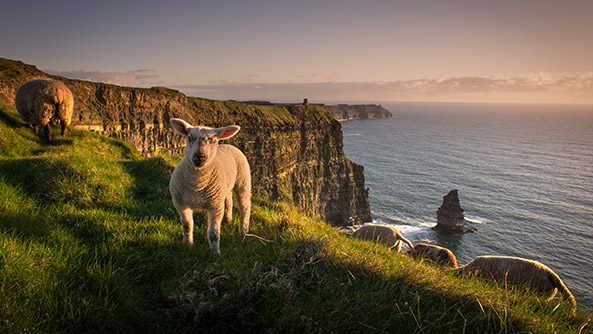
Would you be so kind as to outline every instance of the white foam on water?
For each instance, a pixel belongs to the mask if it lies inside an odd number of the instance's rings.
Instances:
[[[484,219],[476,217],[469,217],[465,216],[464,219],[466,222],[474,224],[481,224],[479,225],[485,224],[488,222]]]
[[[432,232],[433,232],[432,228],[435,224],[434,223],[418,222],[408,221],[410,222],[394,223],[387,223],[379,219],[374,219],[372,223],[378,224],[392,226],[396,228],[406,239],[427,239],[427,235]]]

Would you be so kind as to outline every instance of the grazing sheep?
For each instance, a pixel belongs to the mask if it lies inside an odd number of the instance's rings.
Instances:
[[[390,249],[394,249],[398,252],[401,251],[401,241],[407,244],[411,249],[414,247],[412,243],[403,237],[400,233],[395,227],[383,225],[371,224],[366,224],[361,227],[351,234],[355,237],[364,240],[370,240],[378,242],[390,247]]]
[[[413,256],[419,256],[443,266],[449,266],[447,267],[457,268],[458,264],[457,260],[455,256],[449,249],[442,247],[434,245],[422,243],[417,243],[411,251],[410,249],[407,253]]]
[[[553,299],[559,289],[563,299],[570,301],[574,314],[577,306],[575,298],[557,274],[543,264],[535,261],[514,257],[492,256],[479,256],[466,265],[455,270],[458,273],[477,272],[480,276],[493,279],[500,282],[505,282],[512,285],[521,285],[525,284],[534,290],[543,293],[553,292],[549,299]]]
[[[180,119],[172,118],[170,122],[175,131],[187,138],[187,144],[185,148],[185,156],[175,169],[170,180],[170,191],[174,205],[178,212],[183,226],[184,235],[183,240],[189,244],[193,245],[193,209],[200,209],[207,210],[208,216],[208,238],[210,247],[216,255],[220,255],[220,227],[223,219],[230,223],[232,219],[232,198],[234,190],[239,206],[241,219],[240,226],[241,231],[245,236],[248,232],[251,207],[251,179],[249,163],[243,153],[234,146],[218,144],[218,140],[227,139],[233,136],[240,130],[239,126],[233,125],[215,129],[202,126],[195,127]]]
[[[70,124],[73,112],[73,97],[71,91],[60,81],[48,79],[37,79],[28,82],[20,86],[16,93],[15,100],[15,105],[22,120],[30,124],[37,135],[37,126],[44,126],[46,130],[46,137],[48,142],[51,142],[50,124],[55,124],[59,120],[61,124],[61,136],[65,135],[67,126]]]

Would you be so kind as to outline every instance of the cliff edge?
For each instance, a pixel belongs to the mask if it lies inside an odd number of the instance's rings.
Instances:
[[[191,123],[216,127],[237,123],[243,130],[229,142],[242,150],[247,156],[252,168],[253,189],[255,194],[270,198],[287,198],[306,212],[336,225],[345,225],[352,216],[364,221],[371,221],[367,190],[364,184],[364,167],[348,160],[343,151],[341,124],[333,118],[326,107],[317,105],[255,105],[232,101],[218,101],[186,96],[178,91],[161,87],[145,88],[134,88],[62,78],[47,74],[30,65],[17,61],[0,58],[0,102],[13,105],[15,92],[21,84],[36,78],[50,78],[59,79],[67,85],[74,95],[75,103],[72,124],[74,128],[89,130],[127,141],[145,156],[161,153],[175,155],[183,153],[184,141],[170,128],[169,119],[175,117],[184,119]]]

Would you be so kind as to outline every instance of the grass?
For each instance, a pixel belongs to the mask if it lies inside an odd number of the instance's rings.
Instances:
[[[169,177],[179,158],[163,156],[143,158],[125,143],[88,132],[70,130],[65,138],[57,137],[52,144],[44,144],[19,118],[12,106],[0,105],[0,332],[14,333],[143,332],[263,332],[474,333],[566,333],[591,332],[587,313],[571,316],[563,304],[553,312],[559,300],[545,302],[532,295],[502,288],[470,278],[458,278],[433,266],[389,251],[386,247],[348,238],[326,224],[302,214],[289,203],[255,197],[250,232],[266,239],[240,236],[235,216],[234,224],[222,227],[221,257],[211,255],[205,233],[206,226],[204,213],[196,213],[195,245],[190,248],[181,243],[182,231],[168,193]]]

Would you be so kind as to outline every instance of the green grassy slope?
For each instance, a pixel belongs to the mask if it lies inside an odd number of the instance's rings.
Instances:
[[[572,318],[564,305],[552,311],[559,301],[541,302],[533,296],[511,292],[471,279],[457,278],[435,267],[389,251],[385,247],[351,239],[323,223],[301,214],[290,204],[255,198],[250,232],[268,240],[251,237],[243,239],[238,230],[237,221],[221,230],[221,257],[214,257],[207,246],[205,214],[196,214],[195,246],[182,245],[182,230],[168,192],[169,176],[179,159],[163,156],[143,158],[127,144],[88,132],[70,130],[65,138],[57,136],[52,144],[45,144],[21,121],[12,106],[0,105],[0,332],[18,333],[27,332],[169,332],[186,333],[200,330],[234,332],[299,332],[498,333],[514,332],[575,333],[588,321],[584,313]]]

